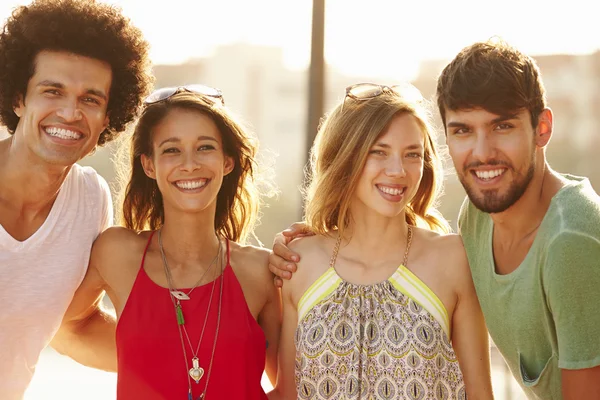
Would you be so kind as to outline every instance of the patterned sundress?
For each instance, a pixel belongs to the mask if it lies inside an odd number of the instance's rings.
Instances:
[[[335,272],[333,259],[332,265],[303,295],[298,304],[298,314],[299,320],[295,338],[296,350],[295,380],[299,399],[365,399],[369,400],[391,399],[427,400],[466,399],[464,384],[455,353],[450,343],[450,325],[447,311],[436,295],[415,275],[402,264],[387,281],[371,285],[352,284],[344,280]]]

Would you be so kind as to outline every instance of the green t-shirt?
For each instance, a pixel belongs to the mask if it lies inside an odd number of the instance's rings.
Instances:
[[[530,399],[562,399],[560,369],[583,369],[600,365],[600,199],[587,179],[563,174],[568,183],[553,198],[528,254],[516,270],[506,275],[498,275],[495,270],[492,247],[493,222],[489,214],[479,211],[467,198],[463,204],[459,219],[459,227],[468,257],[476,290],[491,338],[505,359],[512,373]]]

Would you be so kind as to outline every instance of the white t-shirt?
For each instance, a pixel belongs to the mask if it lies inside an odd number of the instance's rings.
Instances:
[[[112,224],[113,212],[109,188],[105,180],[89,167],[83,167],[76,164],[68,174],[45,222],[32,236],[22,242],[15,240],[0,224],[0,399],[5,400],[21,399],[32,377],[41,352],[49,343],[59,328],[63,317],[87,269],[92,243],[102,230]]]

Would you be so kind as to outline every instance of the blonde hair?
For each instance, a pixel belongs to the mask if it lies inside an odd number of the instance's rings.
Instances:
[[[148,177],[142,168],[141,155],[152,156],[152,131],[173,109],[191,110],[208,116],[213,120],[221,134],[224,153],[233,158],[235,164],[232,172],[225,176],[220,190],[218,194],[214,226],[217,233],[233,241],[244,241],[253,230],[258,218],[261,198],[256,175],[257,165],[257,142],[243,126],[226,108],[187,92],[180,92],[165,100],[146,106],[136,126],[131,140],[130,159],[130,173],[123,197],[122,222],[127,228],[138,230],[150,229],[155,230],[164,225],[164,212],[162,195],[155,180]]]
[[[312,230],[320,234],[327,234],[336,229],[342,234],[344,229],[348,227],[350,220],[349,206],[367,158],[370,149],[385,130],[396,115],[407,114],[413,115],[424,132],[423,176],[416,194],[405,208],[406,222],[411,225],[420,226],[443,233],[451,232],[448,223],[435,208],[436,202],[442,190],[443,170],[442,164],[437,152],[429,115],[423,102],[412,101],[392,92],[386,92],[378,96],[367,100],[356,100],[348,98],[334,108],[321,124],[310,154],[310,170],[308,174],[309,183],[305,191],[305,218]]]

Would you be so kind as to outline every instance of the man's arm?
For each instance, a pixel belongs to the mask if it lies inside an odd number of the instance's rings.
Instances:
[[[292,276],[292,273],[296,272],[297,265],[296,264],[300,259],[298,254],[289,249],[288,245],[293,239],[305,236],[314,235],[309,230],[305,222],[299,222],[293,224],[288,228],[275,236],[273,246],[273,250],[269,257],[269,270],[275,275],[274,282],[277,287],[283,287],[283,279],[289,280]]]
[[[595,367],[575,370],[562,369],[561,371],[563,396],[565,400],[588,399],[600,399],[600,366]]]
[[[113,372],[117,370],[115,333],[116,329],[116,318],[113,312],[105,309],[101,302],[104,295],[104,281],[95,266],[100,252],[99,245],[100,237],[94,245],[89,268],[83,281],[76,292],[64,317],[59,330],[50,345],[60,353],[67,356],[84,365],[91,367]]]
[[[544,272],[546,285],[547,299],[555,324],[558,343],[558,365],[561,370],[563,398],[567,400],[600,398],[600,316],[598,306],[600,300],[600,234],[595,236],[574,232],[559,234],[550,244]]]

